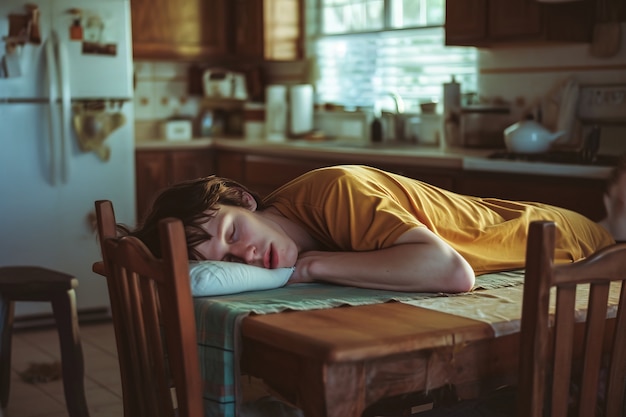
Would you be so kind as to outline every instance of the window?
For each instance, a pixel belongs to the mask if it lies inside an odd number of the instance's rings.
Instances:
[[[450,81],[453,75],[461,84],[465,92],[476,91],[476,69],[477,51],[473,48],[444,46],[444,35],[445,7],[444,0],[310,0],[317,19],[312,24],[315,28],[307,30],[311,37],[310,50],[317,63],[317,93],[319,102],[340,104],[349,107],[373,107],[375,101],[388,104],[390,93],[400,94],[408,111],[416,111],[422,101],[439,101],[442,93],[442,84]]]

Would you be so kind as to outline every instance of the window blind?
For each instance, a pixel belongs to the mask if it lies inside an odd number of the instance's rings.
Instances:
[[[407,111],[418,110],[420,102],[441,101],[442,84],[450,81],[453,75],[461,84],[464,92],[475,92],[477,80],[476,73],[477,50],[473,48],[444,46],[444,27],[426,27],[414,29],[383,31],[371,33],[319,36],[313,43],[313,53],[316,60],[318,77],[316,88],[319,102],[339,104],[348,107],[373,107],[376,102],[384,104],[388,93],[396,93],[402,97]]]

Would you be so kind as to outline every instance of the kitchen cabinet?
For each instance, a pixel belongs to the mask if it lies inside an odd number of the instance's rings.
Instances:
[[[603,204],[603,194],[606,180],[589,178],[574,178],[534,175],[485,172],[465,172],[457,184],[457,191],[462,194],[521,201],[535,201],[566,208],[580,213],[595,221],[599,221],[606,215]]]
[[[276,60],[283,61],[300,59],[303,55],[303,0],[183,0],[171,1],[131,0],[131,8],[134,58],[144,59],[193,60],[210,60],[214,62],[249,60]]]
[[[396,163],[388,161],[380,163],[370,158],[360,161],[353,158],[348,160],[339,155],[330,155],[326,158],[285,156],[247,152],[223,151],[219,150],[216,158],[218,175],[234,179],[264,196],[286,182],[310,170],[326,166],[361,163],[423,181],[441,188],[468,195],[523,201],[535,201],[566,208],[579,212],[596,221],[605,216],[602,198],[605,179],[589,178],[575,178],[541,175],[485,172],[427,166],[418,166],[405,163]]]
[[[213,157],[213,151],[206,149],[194,149],[192,150],[137,150],[135,154],[137,219],[142,219],[158,192],[170,185],[185,180],[215,174],[215,165]]]
[[[234,33],[233,46],[234,54],[241,58],[264,59],[264,15],[263,10],[264,4],[264,0],[234,0],[232,3],[233,23]]]
[[[227,45],[225,19],[227,0],[131,0],[131,5],[133,48],[134,58],[147,59],[203,59],[224,55],[227,51]]]
[[[551,42],[590,42],[595,13],[595,4],[593,0],[586,0],[551,4],[525,0],[446,0],[446,19],[445,28],[447,45],[453,45],[486,47],[511,44],[529,44]]]
[[[304,33],[303,22],[303,0],[233,0],[231,4],[231,9],[234,35],[232,53],[238,60],[248,58],[269,61],[291,61],[303,58]]]
[[[238,181],[263,197],[287,182],[313,169],[340,164],[364,164],[417,179],[439,187],[463,194],[481,197],[507,199],[517,201],[532,201],[555,205],[579,212],[596,221],[604,217],[603,196],[605,178],[575,178],[546,175],[465,170],[457,168],[411,164],[405,160],[396,162],[388,158],[380,162],[374,155],[363,155],[363,159],[350,155],[329,153],[325,155],[287,154],[259,149],[222,149],[216,148],[176,150],[138,150],[136,156],[138,213],[142,214],[158,191],[171,184],[182,180],[214,174]]]
[[[356,161],[343,159],[339,156],[325,158],[305,157],[287,157],[238,152],[229,152],[219,151],[216,160],[217,171],[218,175],[236,180],[259,194],[263,197],[287,182],[311,170],[323,167],[344,164],[364,164],[424,181],[442,188],[453,189],[458,172],[454,170],[429,167],[425,168],[403,164],[387,163],[375,163],[370,160]]]

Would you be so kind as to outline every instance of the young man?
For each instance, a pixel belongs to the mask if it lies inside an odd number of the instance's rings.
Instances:
[[[266,268],[295,267],[290,283],[320,281],[367,288],[421,292],[464,292],[472,288],[476,274],[524,267],[526,239],[529,223],[534,220],[553,220],[558,223],[556,259],[561,262],[572,262],[615,242],[604,228],[575,212],[539,203],[524,203],[459,195],[412,179],[364,166],[337,166],[310,171],[281,187],[262,200],[240,184],[217,177],[208,177],[175,185],[161,193],[142,226],[133,232],[159,257],[159,247],[156,226],[159,220],[169,216],[180,218],[185,225],[191,258],[241,262]]]

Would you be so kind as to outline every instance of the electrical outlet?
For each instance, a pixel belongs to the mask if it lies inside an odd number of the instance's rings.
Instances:
[[[605,121],[622,123],[626,122],[626,84],[616,84],[614,85],[591,85],[581,86],[578,107],[578,115],[579,119],[601,122]]]

